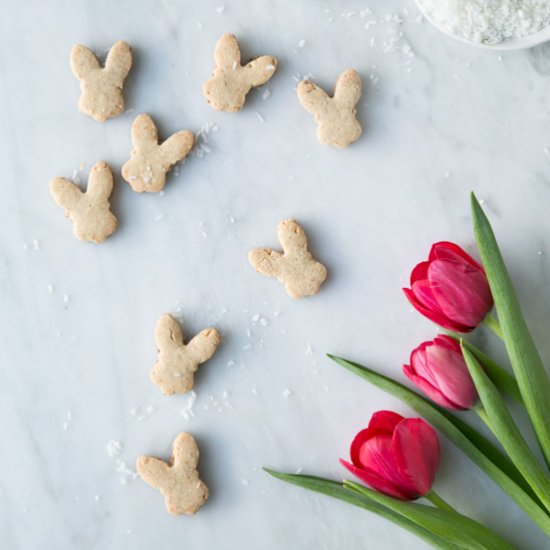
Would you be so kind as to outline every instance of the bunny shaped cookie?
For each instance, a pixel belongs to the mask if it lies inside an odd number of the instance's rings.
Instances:
[[[116,230],[117,220],[110,210],[109,198],[112,192],[114,182],[112,172],[107,163],[100,161],[92,167],[89,177],[86,191],[82,192],[74,183],[64,178],[53,178],[50,183],[50,190],[55,202],[65,210],[65,214],[73,223],[73,232],[78,239],[98,243],[103,241]]]
[[[189,131],[180,131],[175,133],[160,145],[157,129],[151,117],[147,114],[141,114],[132,122],[131,137],[133,148],[130,159],[124,165],[122,169],[122,175],[135,192],[156,192],[165,188],[166,174],[174,164],[184,159],[190,152],[194,144],[194,134]]]
[[[278,237],[283,249],[282,254],[266,247],[249,251],[249,261],[258,273],[268,276],[275,277],[284,284],[287,292],[291,297],[297,299],[316,294],[327,275],[326,268],[320,263],[313,259],[307,248],[307,240],[303,230],[296,221],[289,219],[279,223],[278,230]]]
[[[155,488],[159,489],[165,498],[165,502],[168,512],[174,515],[193,515],[205,503],[209,495],[208,487],[200,478],[197,470],[199,451],[194,439],[189,433],[180,433],[174,440],[170,462],[167,463],[157,458],[146,456],[139,457],[136,466],[138,472],[145,482]]]
[[[297,92],[300,103],[306,110],[314,115],[314,120],[318,123],[317,136],[321,143],[331,145],[337,148],[344,148],[359,138],[362,132],[361,127],[356,117],[356,111],[355,107],[361,96],[361,80],[359,74],[354,69],[348,69],[339,76],[337,80],[333,97],[329,97],[325,91],[308,80],[300,82],[297,88]]]
[[[205,362],[212,357],[221,339],[216,329],[210,328],[204,330],[190,340],[188,344],[184,344],[182,332],[177,322],[169,315],[162,315],[158,321],[155,334],[159,357],[150,374],[152,382],[161,388],[165,395],[182,394],[191,390],[194,384],[194,374],[200,364]]]
[[[236,38],[233,34],[224,34],[217,42],[215,50],[215,66],[212,77],[204,84],[203,91],[208,103],[216,110],[222,110],[230,112],[236,112],[241,110],[245,101],[245,97],[252,87],[257,87],[267,82],[273,75],[277,66],[276,58],[269,56],[262,56],[255,59],[243,66],[241,64],[241,55]]]
[[[123,41],[118,41],[112,47],[107,56],[104,67],[101,67],[97,58],[91,50],[82,45],[76,45],[71,49],[70,63],[73,74],[80,81],[81,91],[79,102],[79,110],[99,121],[104,121],[121,113],[124,109],[123,85],[132,65],[132,53],[129,45]]]

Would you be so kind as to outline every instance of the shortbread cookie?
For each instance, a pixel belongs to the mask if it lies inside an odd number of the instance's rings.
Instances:
[[[257,87],[267,82],[273,75],[277,66],[277,60],[271,56],[262,56],[254,59],[245,65],[241,66],[241,55],[236,38],[233,34],[224,34],[217,42],[215,50],[215,66],[212,77],[204,84],[203,91],[208,103],[216,110],[222,110],[230,112],[236,112],[241,110],[244,104],[246,95],[252,87]]]
[[[175,133],[161,144],[159,144],[158,132],[153,120],[148,114],[140,114],[133,122],[131,132],[131,139],[133,147],[130,160],[125,163],[122,169],[122,175],[135,192],[157,192],[165,188],[166,174],[174,164],[184,159],[190,152],[194,144],[194,134],[189,131],[180,131]]]
[[[275,277],[284,284],[287,292],[290,296],[297,299],[316,294],[327,275],[326,268],[312,257],[307,248],[307,240],[303,230],[296,221],[291,219],[278,223],[278,237],[283,249],[283,254],[268,248],[253,249],[249,253],[249,261],[258,273],[268,276]]]
[[[199,477],[197,466],[199,458],[199,450],[193,437],[187,433],[180,433],[174,441],[171,456],[169,463],[153,457],[145,456],[139,457],[137,461],[137,470],[143,480],[151,486],[160,490],[165,499],[166,508],[171,515],[191,515],[197,512],[206,501],[209,494],[208,487]]]
[[[121,113],[124,109],[123,85],[132,65],[132,54],[130,46],[125,41],[118,41],[112,47],[107,56],[104,67],[102,67],[93,52],[83,45],[76,45],[71,49],[70,62],[72,71],[76,78],[80,80],[81,92],[79,103],[79,110],[99,121],[104,121]]]
[[[100,160],[92,167],[89,177],[86,191],[82,192],[78,186],[67,179],[58,177],[51,180],[50,185],[51,194],[57,204],[65,209],[65,214],[73,223],[73,232],[78,239],[98,243],[103,241],[117,229],[117,219],[110,210],[109,198],[112,192],[114,183],[112,171],[106,162]]]
[[[355,107],[361,96],[361,80],[359,74],[354,69],[348,69],[339,76],[335,87],[334,96],[330,97],[322,88],[307,80],[300,82],[297,88],[297,92],[300,103],[306,110],[314,115],[314,120],[318,123],[317,136],[321,143],[331,145],[337,148],[344,148],[359,138],[362,132],[361,127],[356,117],[356,111]]]
[[[165,395],[182,394],[192,390],[194,383],[194,374],[200,365],[212,357],[221,340],[219,333],[215,328],[209,328],[204,330],[190,340],[188,344],[183,344],[183,335],[179,325],[170,315],[162,315],[159,320],[156,329],[156,341],[159,357],[151,372],[151,379],[154,384],[160,387]]]

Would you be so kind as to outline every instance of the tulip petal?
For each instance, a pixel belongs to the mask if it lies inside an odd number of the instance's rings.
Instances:
[[[360,454],[362,447],[366,441],[375,435],[371,429],[367,428],[358,433],[353,440],[350,447],[350,457],[353,463],[357,465],[360,464]]]
[[[401,477],[408,482],[410,487],[414,487],[418,495],[424,496],[429,492],[439,466],[440,456],[440,446],[435,430],[424,421],[420,419],[404,419],[396,428],[393,438],[394,459]]]
[[[481,322],[493,307],[493,301],[490,289],[484,273],[464,263],[460,264],[444,260],[434,260],[430,265],[428,272],[428,286],[430,290],[430,298],[437,300],[438,308],[444,316],[453,321],[473,329]],[[418,298],[418,291],[414,288],[415,294]]]
[[[362,456],[362,452],[365,445],[370,440],[376,437],[383,437],[390,438],[392,437],[395,425],[393,427],[389,418],[384,425],[384,421],[380,421],[380,425],[376,426],[376,419],[373,427],[372,424],[372,418],[368,427],[357,434],[351,444],[350,449],[350,456],[353,464],[359,467],[367,467],[369,462],[365,462]],[[399,422],[402,418],[400,416]]]
[[[417,281],[427,279],[427,275],[430,262],[421,262],[415,266],[411,272],[410,281],[411,286]]]
[[[469,409],[478,401],[478,395],[467,367],[462,354],[434,345],[429,348],[426,352],[428,365],[432,366],[431,371],[432,375],[435,380],[434,384],[440,391],[445,396],[456,404],[455,408],[462,409]]]
[[[454,243],[444,241],[433,244],[429,254],[429,259],[430,261],[438,259],[446,260],[445,259],[460,263],[464,260],[465,261],[480,271],[484,271],[482,266],[460,247]]]
[[[437,381],[432,369],[429,368],[426,351],[428,347],[433,346],[433,342],[425,342],[411,353],[410,363],[409,367],[413,373],[422,378],[437,388]]]
[[[411,285],[411,289],[417,301],[424,307],[436,313],[442,311],[440,306],[432,291],[431,284],[428,279],[422,279],[416,281]]]
[[[396,473],[397,469],[395,463],[393,451],[392,435],[378,435],[364,442],[359,452],[359,461],[354,461],[354,465],[363,469],[367,469],[388,480],[400,481]]]
[[[433,341],[434,344],[452,350],[461,355],[462,353],[459,342],[454,338],[447,335],[443,334],[435,337]]]
[[[410,495],[400,490],[400,488],[389,481],[381,477],[370,471],[358,468],[344,460],[340,458],[340,463],[350,471],[355,476],[360,479],[374,489],[392,497],[402,500],[411,500],[417,497],[415,495]]]
[[[463,408],[454,403],[445,397],[445,395],[437,388],[424,378],[416,375],[410,365],[403,365],[403,371],[407,378],[433,401],[444,408],[454,410],[463,410]]]
[[[404,417],[392,411],[382,410],[384,411],[379,411],[373,414],[369,423],[368,428],[371,429],[375,429],[380,432],[384,432],[388,434],[388,435],[392,435],[396,426],[404,419]]]
[[[446,317],[441,313],[436,313],[426,308],[421,304],[419,303],[411,289],[403,288],[403,291],[412,306],[421,314],[436,324],[444,328],[463,333],[472,331],[472,328],[452,321]]]

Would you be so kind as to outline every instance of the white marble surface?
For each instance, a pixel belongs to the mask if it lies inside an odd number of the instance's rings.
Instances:
[[[472,247],[467,193],[473,188],[486,203],[546,359],[550,354],[545,325],[549,313],[550,165],[550,48],[501,55],[458,44],[418,20],[413,0],[239,1],[0,1],[0,164],[2,171],[0,210],[0,400],[1,406],[0,547],[7,549],[213,548],[295,549],[426,548],[419,540],[369,513],[277,482],[262,472],[262,466],[344,477],[337,458],[347,456],[348,444],[374,411],[385,408],[410,413],[401,403],[353,377],[324,358],[325,351],[350,356],[402,380],[401,367],[416,344],[435,335],[435,328],[411,310],[401,292],[412,266],[426,256],[430,243],[447,239]],[[121,223],[117,233],[100,246],[78,242],[47,189],[50,177],[78,175],[83,182],[92,163],[104,158],[118,171],[128,157],[130,123],[137,112],[149,112],[159,123],[162,136],[182,128],[197,131],[211,120],[219,127],[208,135],[210,152],[192,158],[170,177],[164,195],[137,195],[118,177],[112,205]],[[435,488],[459,509],[491,525],[522,549],[544,549],[544,537],[520,510],[460,452],[443,439],[443,460]],[[183,429],[196,435],[202,454],[200,468],[213,496],[195,518],[169,517],[157,491],[117,471],[117,458],[132,466],[139,453],[167,456],[174,436]],[[163,397],[147,376],[155,360],[154,325],[162,312],[182,316],[188,335],[212,324],[224,333],[224,344],[197,376],[195,416],[185,420],[187,396]],[[69,48],[78,41],[102,52],[118,39],[126,39],[135,50],[135,65],[126,87],[128,113],[101,125],[77,112],[78,86],[68,67]],[[327,88],[346,67],[358,68],[366,87],[358,112],[366,131],[360,141],[343,152],[324,147],[316,142],[314,122],[295,99],[296,77],[310,73]],[[316,256],[330,268],[330,279],[315,298],[293,302],[275,281],[256,275],[246,260],[249,247],[276,244],[276,222],[291,215],[304,223]],[[241,114],[216,114],[203,99],[200,87],[211,72],[214,42],[224,31],[238,34],[245,57],[269,52],[278,58],[281,66],[268,86],[272,96],[263,100],[263,89],[251,94]],[[123,443],[121,455],[111,459],[105,448],[112,439]],[[375,16],[358,13],[370,6]],[[268,323],[253,322],[256,313]]]

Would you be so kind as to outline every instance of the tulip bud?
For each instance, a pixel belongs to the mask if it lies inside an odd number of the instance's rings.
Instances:
[[[410,279],[411,289],[403,289],[412,306],[426,317],[444,328],[461,332],[470,332],[480,324],[493,307],[493,300],[487,278],[482,266],[457,245],[447,242],[442,242],[432,245],[428,261],[420,263],[413,269]]]
[[[478,394],[471,377],[460,348],[460,344],[456,340],[445,335],[437,336],[433,341],[424,342],[411,353],[410,360],[410,365],[404,365],[403,370],[405,375],[434,402],[445,408],[457,410],[464,410],[472,408],[478,402]]]
[[[350,447],[351,464],[341,459],[340,462],[353,474],[377,491],[402,500],[413,500],[429,492],[439,466],[440,452],[439,442],[435,430],[422,419],[405,418],[390,411],[380,411],[373,415],[367,428],[358,433]]]

